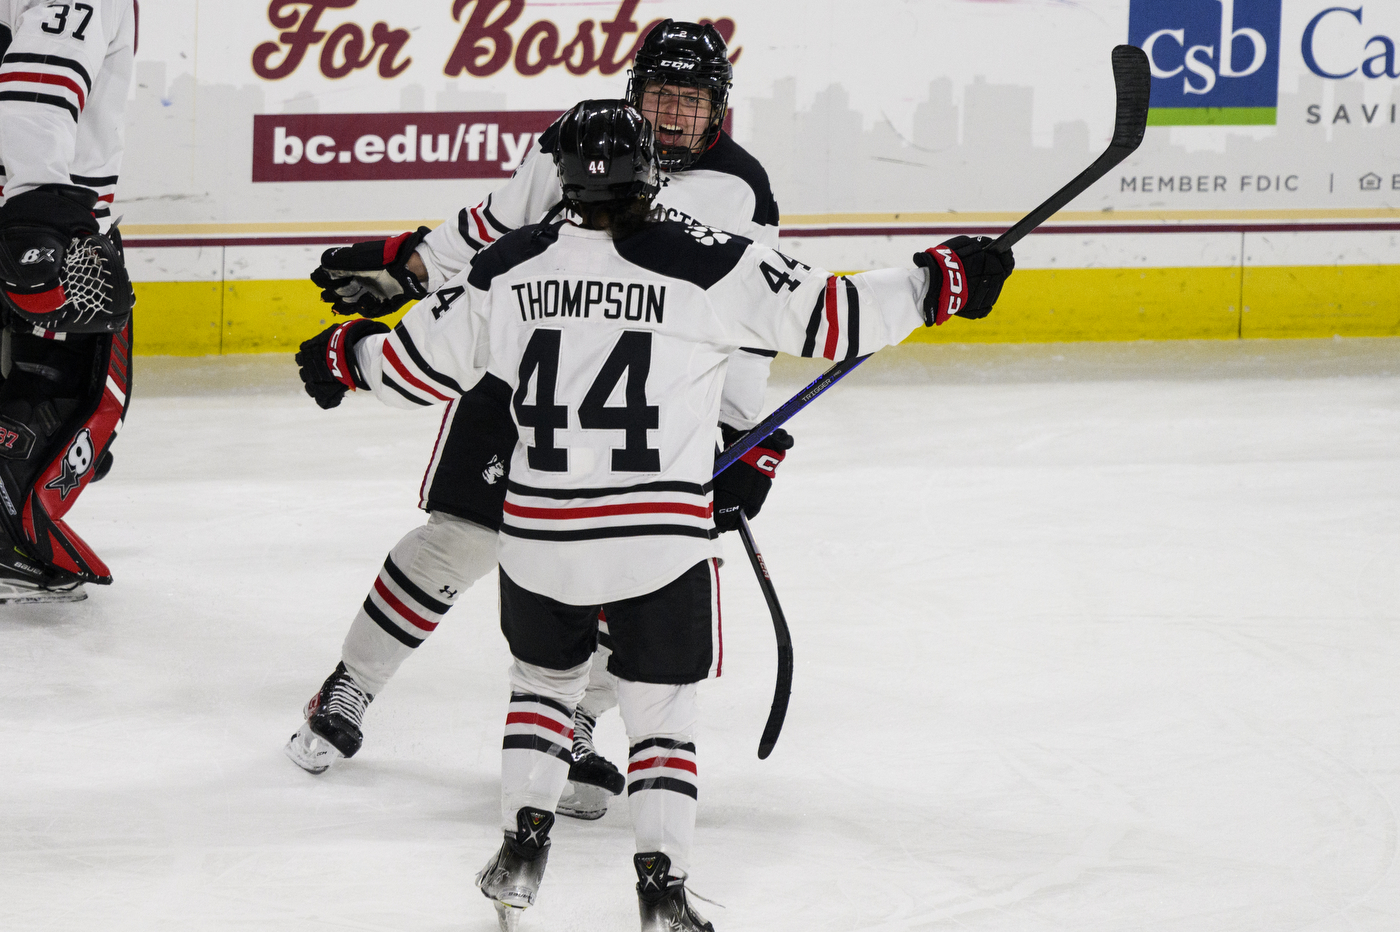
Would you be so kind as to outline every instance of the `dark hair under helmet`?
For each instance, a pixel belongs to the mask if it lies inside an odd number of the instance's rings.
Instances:
[[[559,122],[558,141],[554,159],[565,200],[582,203],[596,203],[654,196],[659,189],[652,128],[649,122],[624,99],[584,100],[566,112]]]
[[[711,119],[703,140],[702,151],[713,143],[720,131],[727,108],[727,101],[733,70],[728,60],[726,43],[714,25],[672,21],[667,19],[652,29],[637,50],[633,67],[629,74],[627,100],[640,109],[643,92],[650,81],[658,81],[672,85],[702,88],[709,91],[712,103]],[[688,147],[658,145],[657,159],[663,170],[676,171],[686,169],[698,155]]]

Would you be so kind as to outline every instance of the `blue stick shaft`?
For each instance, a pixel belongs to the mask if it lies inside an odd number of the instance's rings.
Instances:
[[[713,474],[717,475],[731,465],[864,361],[869,358],[868,354],[843,360],[832,367],[778,408],[755,427],[738,438],[716,458]]]

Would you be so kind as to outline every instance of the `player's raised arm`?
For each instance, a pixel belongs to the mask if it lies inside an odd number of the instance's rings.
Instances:
[[[506,184],[475,206],[462,208],[455,217],[432,231],[425,227],[384,240],[373,240],[324,251],[319,267],[310,276],[335,313],[376,318],[395,312],[409,301],[423,298],[469,267],[476,254],[508,232],[539,220],[562,199],[551,155],[556,128],[551,125]]]
[[[959,237],[914,256],[916,269],[882,269],[843,277],[812,267],[772,249],[750,243],[735,268],[710,290],[713,306],[740,342],[801,356],[837,360],[863,355],[899,342],[920,326],[935,326],[953,315],[975,318],[986,317],[999,296],[1003,284],[1014,268],[1014,257],[988,252],[986,238]]]
[[[562,193],[552,157],[558,132],[557,121],[545,131],[507,182],[477,205],[460,209],[455,219],[444,223],[430,233],[417,249],[418,257],[424,268],[428,287],[433,290],[468,267],[477,253],[513,230],[538,222],[562,200]]]

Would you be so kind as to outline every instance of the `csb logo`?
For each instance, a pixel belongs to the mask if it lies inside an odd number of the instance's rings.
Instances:
[[[1152,78],[1150,125],[1274,125],[1277,121],[1281,10],[1282,0],[1131,0],[1129,19],[1129,42],[1143,49],[1150,59]]]

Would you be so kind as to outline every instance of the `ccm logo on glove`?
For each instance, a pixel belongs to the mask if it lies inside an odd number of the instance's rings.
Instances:
[[[923,307],[926,326],[941,325],[952,316],[977,319],[987,316],[998,299],[1005,281],[1014,271],[1015,261],[1011,251],[1003,253],[989,248],[994,241],[987,237],[958,236],[914,256],[915,265],[929,270],[929,283]]]

